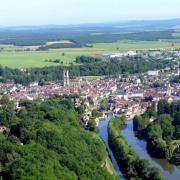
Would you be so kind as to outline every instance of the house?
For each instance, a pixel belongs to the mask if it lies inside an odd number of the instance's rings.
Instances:
[[[159,75],[159,71],[157,70],[153,70],[155,71],[149,71],[146,73],[150,76],[158,76]]]
[[[33,87],[39,86],[37,85],[40,84],[36,81],[34,82],[33,82],[28,86]]]
[[[4,126],[0,126],[0,133],[4,133],[8,131],[8,130],[9,129]]]
[[[151,49],[153,50],[149,50],[148,55],[151,57],[158,57],[162,55],[162,53],[160,49]]]
[[[141,79],[138,78],[138,80],[137,78],[135,83],[137,84],[141,84]]]
[[[130,93],[129,94],[129,98],[143,98],[144,96],[144,92],[142,91],[135,91]]]
[[[128,56],[132,57],[137,55],[137,52],[135,51],[127,51],[126,55],[127,53],[127,57]]]

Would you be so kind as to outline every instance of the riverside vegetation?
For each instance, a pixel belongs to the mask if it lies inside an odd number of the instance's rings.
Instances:
[[[136,116],[133,121],[134,125],[134,131],[138,132],[138,136],[145,139],[147,142],[147,148],[149,152],[152,156],[160,158],[164,158],[168,160],[172,163],[180,167],[180,101],[176,102],[169,103],[165,100],[160,100],[157,107],[157,113],[155,110],[153,106],[148,108],[146,112],[141,116]],[[150,118],[155,120],[152,122],[149,121]]]
[[[110,120],[108,128],[109,142],[110,146],[115,157],[122,172],[127,179],[138,179],[161,180],[162,176],[160,172],[157,168],[151,167],[150,166],[147,160],[140,159],[140,158],[135,152],[128,144],[124,138],[121,134],[120,129],[121,128],[125,125],[126,118],[124,117],[118,117]]]

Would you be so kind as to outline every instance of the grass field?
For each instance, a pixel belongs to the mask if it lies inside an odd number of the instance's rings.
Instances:
[[[135,50],[144,50],[144,51],[149,49],[156,48],[163,48],[168,49],[172,48],[172,43],[168,42],[163,42],[157,41],[159,42],[152,41],[144,42],[122,41],[114,43],[103,43],[95,44],[94,47],[99,48],[105,49],[109,51],[115,51],[120,50],[118,51]],[[175,47],[180,48],[180,43],[176,43],[178,44],[175,44]]]
[[[3,66],[7,66],[13,68],[21,68],[36,67],[40,67],[58,65],[57,63],[49,62],[45,62],[45,60],[54,59],[59,59],[64,62],[63,65],[69,65],[75,61],[76,56],[85,55],[89,55],[94,54],[98,51],[82,50],[84,49],[74,50],[69,50],[65,49],[67,50],[51,51],[39,52],[35,51],[19,52],[0,52],[0,64]],[[62,57],[62,53],[63,51],[65,55],[63,56]]]
[[[47,62],[45,62],[45,60],[52,59],[59,59],[64,62],[64,65],[68,65],[74,63],[76,56],[84,55],[103,54],[114,52],[117,52],[129,50],[147,50],[153,48],[163,48],[168,49],[172,48],[172,44],[169,42],[138,42],[120,41],[122,42],[110,43],[104,43],[94,44],[94,48],[76,48],[58,49],[46,51],[39,52],[37,51],[28,51],[14,52],[13,50],[9,51],[1,51],[0,54],[0,64],[4,66],[7,66],[13,68],[19,68],[38,67],[49,66],[58,65],[57,63]],[[180,43],[176,44],[175,42],[174,47],[179,48],[180,48]],[[0,44],[0,48],[4,47]],[[62,56],[62,53],[64,53],[64,56]]]

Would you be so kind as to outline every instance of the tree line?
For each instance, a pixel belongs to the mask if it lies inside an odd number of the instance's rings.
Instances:
[[[40,51],[46,51],[50,49],[54,49],[65,48],[77,48],[88,47],[92,47],[85,44],[83,44],[73,41],[75,42],[67,43],[56,43],[48,45],[42,45],[35,50]]]
[[[76,63],[80,64],[83,63],[95,63],[100,62],[103,60],[100,58],[96,58],[88,56],[77,56],[76,59]]]
[[[19,69],[13,69],[6,67],[4,67],[0,66],[0,82],[5,82],[8,80],[14,80],[16,84],[17,83],[24,84],[22,85],[27,85],[34,81],[41,81],[39,80],[48,81],[55,81],[62,80],[63,78],[63,72],[64,68],[69,69],[71,79],[72,78],[74,78],[82,76],[114,76],[118,74],[124,74],[143,73],[149,70],[157,69],[161,69],[171,65],[171,62],[161,61],[151,60],[145,61],[147,60],[141,60],[137,61],[131,60],[121,60],[123,61],[103,62],[89,63],[81,65],[72,65],[68,67],[62,66],[55,66],[39,68]]]

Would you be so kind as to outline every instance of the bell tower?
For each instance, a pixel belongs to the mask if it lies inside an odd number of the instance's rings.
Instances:
[[[68,87],[70,83],[69,78],[69,70],[64,69],[63,73],[63,77],[64,87]]]

